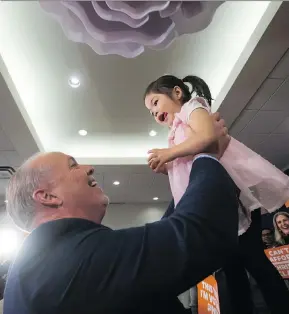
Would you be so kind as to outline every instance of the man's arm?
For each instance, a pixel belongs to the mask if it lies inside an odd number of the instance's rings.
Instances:
[[[172,200],[169,205],[166,211],[162,217],[161,219],[168,218],[172,213],[173,215],[175,205],[174,204],[174,200]]]
[[[104,243],[109,251],[107,258],[107,264],[110,274],[110,281],[106,280],[107,288],[118,294],[122,299],[162,293],[175,296],[197,283],[221,267],[237,244],[238,238],[237,234],[238,226],[238,204],[235,186],[225,170],[217,161],[209,158],[200,158],[194,162],[191,173],[190,183],[184,196],[178,204],[173,214],[168,218],[142,227],[126,229],[115,231],[110,231]],[[95,272],[102,271],[96,267]],[[104,269],[105,276],[109,271]],[[95,276],[92,272],[91,279]]]

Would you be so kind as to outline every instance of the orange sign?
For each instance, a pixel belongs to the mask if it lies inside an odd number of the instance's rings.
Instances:
[[[220,309],[218,292],[218,288],[217,283],[214,277],[213,276],[209,276],[204,280],[197,285],[198,291],[198,313],[201,314],[220,314]]]
[[[284,279],[289,279],[289,245],[286,245],[275,248],[267,249],[264,251],[269,259],[277,269],[281,275]]]
[[[289,199],[285,204],[286,207],[289,208]]]

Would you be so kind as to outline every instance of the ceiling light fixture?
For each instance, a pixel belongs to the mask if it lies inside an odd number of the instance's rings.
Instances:
[[[69,85],[73,88],[78,88],[80,86],[80,82],[79,78],[78,78],[75,76],[71,76],[68,81]]]
[[[6,200],[3,202],[7,204],[8,202],[8,200]]]
[[[157,132],[155,130],[151,130],[149,133],[149,135],[153,137],[157,135]]]
[[[120,183],[119,181],[114,181],[113,184],[114,185],[118,186]]]
[[[78,131],[79,135],[84,136],[86,136],[88,132],[85,130],[83,129]]]
[[[153,200],[156,201],[160,198],[157,197],[154,197]]]

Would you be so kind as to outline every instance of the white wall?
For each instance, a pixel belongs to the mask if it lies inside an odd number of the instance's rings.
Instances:
[[[159,220],[167,208],[169,203],[162,203],[160,204],[132,204],[114,205],[110,205],[107,211],[103,224],[112,228],[117,229],[135,226],[140,226],[146,223],[153,222]]]

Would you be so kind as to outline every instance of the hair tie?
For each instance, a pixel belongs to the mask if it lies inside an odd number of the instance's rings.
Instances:
[[[189,82],[185,82],[182,80],[183,83],[185,87],[190,94],[192,93],[192,89],[193,89],[190,83]]]

